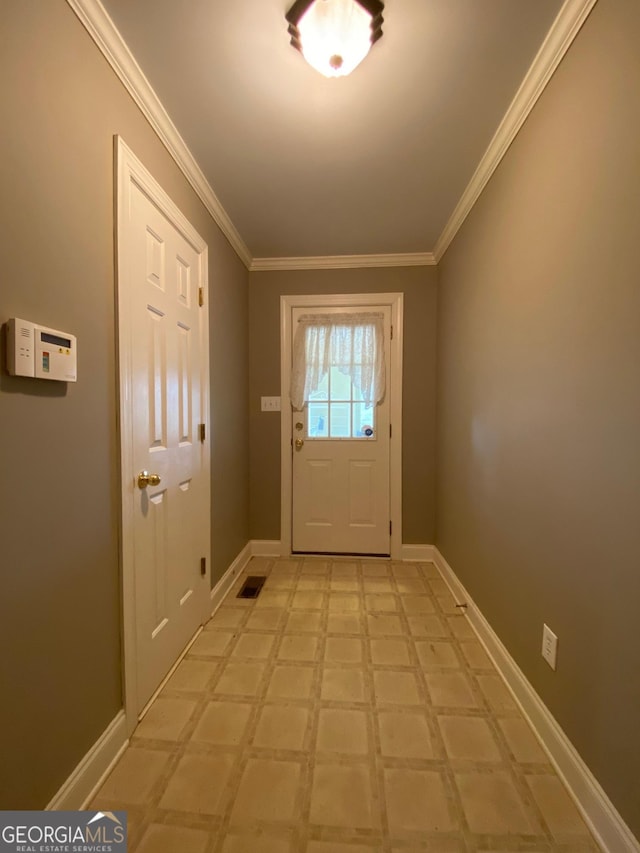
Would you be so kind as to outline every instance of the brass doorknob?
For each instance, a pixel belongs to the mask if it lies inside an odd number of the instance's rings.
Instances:
[[[294,443],[295,445],[296,450],[300,450],[304,444],[304,440],[300,438],[297,438]]]
[[[161,483],[161,477],[157,474],[150,474],[148,471],[144,470],[138,474],[137,479],[137,485],[141,490],[145,488],[150,485],[155,487]]]

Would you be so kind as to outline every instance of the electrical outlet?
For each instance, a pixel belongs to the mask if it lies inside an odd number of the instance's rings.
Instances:
[[[261,399],[261,412],[279,412],[281,409],[281,399],[279,396],[275,397],[266,397],[262,396]]]
[[[554,671],[556,670],[557,650],[558,638],[545,623],[543,627],[542,656],[548,664]]]

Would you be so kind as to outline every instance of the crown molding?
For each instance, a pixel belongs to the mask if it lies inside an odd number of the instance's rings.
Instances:
[[[438,264],[499,164],[574,40],[597,0],[566,0],[554,22],[476,170],[439,238],[434,249],[435,260]]]
[[[208,182],[198,164],[112,20],[99,0],[66,0],[84,26],[144,115],[245,266],[250,269],[252,259],[248,248]]]
[[[340,269],[359,268],[392,267],[423,266],[432,266],[437,263],[433,253],[409,253],[405,254],[340,255],[336,256],[318,256],[267,258],[254,258],[249,269],[253,271]]]

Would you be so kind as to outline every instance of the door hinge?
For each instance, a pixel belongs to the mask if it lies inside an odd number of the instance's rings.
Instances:
[[[391,325],[390,330],[390,339],[393,340],[393,325]]]
[[[200,560],[200,572],[203,577],[206,575],[206,557],[202,557]]]
[[[389,524],[389,534],[391,537],[392,533],[392,521],[390,521]]]
[[[198,432],[199,442],[204,443],[206,436],[206,424],[201,422],[198,426]]]
[[[203,287],[199,287],[198,294],[198,299],[199,305],[201,308],[204,304],[204,289]]]
[[[391,439],[392,435],[392,424],[389,424],[389,436]]]

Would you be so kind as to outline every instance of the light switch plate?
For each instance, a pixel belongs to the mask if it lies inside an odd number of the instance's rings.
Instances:
[[[279,396],[271,397],[261,396],[261,412],[279,412],[281,409],[281,399]]]
[[[558,637],[554,634],[548,626],[544,623],[543,629],[542,656],[548,664],[554,671],[556,670]]]

